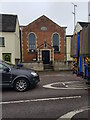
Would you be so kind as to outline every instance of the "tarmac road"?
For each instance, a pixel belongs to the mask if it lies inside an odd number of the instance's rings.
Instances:
[[[89,118],[89,114],[88,113],[90,108],[89,103],[89,94],[90,92],[89,87],[90,89],[89,85],[86,85],[85,80],[72,74],[72,72],[43,72],[38,74],[40,74],[40,83],[34,88],[28,91],[24,92],[17,92],[12,89],[4,89],[2,93],[2,102],[0,102],[0,105],[2,105],[2,117],[5,118],[15,118],[16,120],[19,118],[23,119],[24,118],[26,120],[27,117],[27,119],[31,119],[35,118],[38,119],[42,119],[44,118],[48,120],[51,119],[60,120],[63,118],[68,118],[73,120],[73,118],[77,118],[77,120],[81,119],[79,118],[84,118],[84,120],[87,118]]]

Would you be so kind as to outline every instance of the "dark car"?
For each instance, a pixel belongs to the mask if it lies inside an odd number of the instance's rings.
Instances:
[[[20,91],[21,92],[25,91],[34,86],[40,81],[38,73],[37,73],[33,70],[29,69],[29,70],[19,68],[13,65],[10,65],[3,61],[0,61],[0,85],[2,85],[2,87],[13,87],[16,91]]]

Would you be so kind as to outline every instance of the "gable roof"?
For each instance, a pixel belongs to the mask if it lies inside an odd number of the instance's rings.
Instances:
[[[16,26],[17,15],[13,15],[5,14],[0,14],[0,32],[15,32]]]
[[[44,21],[48,20],[54,24],[61,28],[66,29],[68,27],[62,27],[56,23],[46,16],[44,15],[41,16],[32,22],[27,25],[30,25],[36,22],[37,21],[42,20],[40,21],[46,22]]]
[[[87,27],[88,25],[89,24],[90,24],[89,22],[78,22],[81,26],[82,27]]]

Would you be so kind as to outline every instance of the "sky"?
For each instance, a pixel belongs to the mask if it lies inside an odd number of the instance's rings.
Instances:
[[[60,0],[0,0],[0,13],[9,14],[14,14],[18,15],[19,20],[19,24],[22,25],[27,25],[32,22],[38,18],[43,15],[45,15],[52,20],[57,24],[61,26],[62,27],[67,27],[66,32],[67,35],[71,35],[73,34],[74,26],[74,15],[71,13],[74,12],[74,7],[72,3],[76,4],[77,5],[76,10],[76,24],[78,20],[79,21],[88,22],[88,1],[83,1],[77,0],[77,2],[74,0],[73,1],[71,0],[67,2],[66,0],[63,0],[63,2]]]

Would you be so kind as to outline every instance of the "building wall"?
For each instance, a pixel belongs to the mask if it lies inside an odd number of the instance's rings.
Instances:
[[[11,53],[11,63],[14,64],[15,64],[15,59],[21,60],[20,59],[20,44],[19,31],[19,25],[17,20],[16,31],[17,32],[0,32],[0,37],[4,37],[5,41],[5,47],[0,47],[0,59],[2,60],[3,59],[3,55],[1,54],[6,53]]]
[[[15,64],[15,34],[6,32],[2,32],[1,34],[0,32],[0,37],[4,37],[5,41],[5,47],[0,47],[0,51],[3,51],[0,53],[0,57],[1,61],[3,58],[2,54],[5,53],[11,53],[11,63]]]
[[[70,54],[71,52],[71,37],[66,37],[66,61],[73,61],[73,59]]]
[[[38,19],[37,20],[22,28],[22,49],[23,53],[22,51],[23,55],[22,53],[23,57],[23,62],[29,62],[34,61],[32,60],[36,58],[36,54],[34,53],[30,53],[28,50],[28,36],[30,32],[34,32],[36,36],[36,43],[37,49],[40,45],[43,44],[44,44],[45,39],[47,43],[48,44],[52,46],[49,49],[49,45],[46,49],[45,47],[46,51],[48,48],[51,52],[51,60],[54,61],[52,60],[57,61],[64,61],[64,55],[65,51],[64,44],[65,36],[65,32],[64,28],[62,28],[53,22],[49,19],[48,19],[45,17],[40,17],[42,18]],[[52,45],[53,45],[52,41],[52,37],[53,33],[58,33],[59,35],[60,43],[59,41],[60,51],[59,53],[55,53],[54,55],[54,51]],[[44,48],[42,45],[42,48],[38,49],[36,50],[38,50],[38,61],[41,61],[41,57],[42,57],[40,52],[39,51],[40,49],[40,51],[43,50]],[[48,28],[47,29],[46,31],[42,31],[41,28],[42,27],[44,26]],[[39,55],[40,53],[40,57],[39,59]]]
[[[15,59],[20,59],[20,39],[19,26],[19,22],[17,18],[16,27],[16,32],[14,33],[15,35]]]

